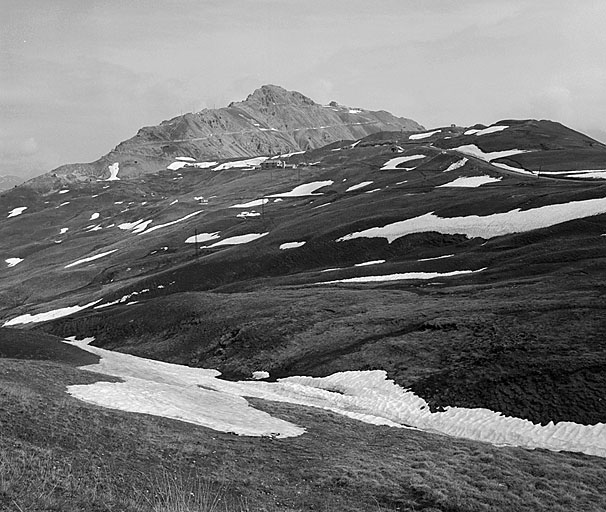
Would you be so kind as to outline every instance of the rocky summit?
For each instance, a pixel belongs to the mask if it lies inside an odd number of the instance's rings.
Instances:
[[[209,160],[270,155],[314,149],[342,139],[358,139],[376,132],[396,130],[419,130],[423,127],[411,119],[399,118],[385,111],[373,111],[339,105],[335,102],[325,106],[318,104],[302,94],[273,85],[265,85],[255,91],[244,100],[219,109],[205,109],[199,112],[182,115],[153,126],[141,128],[135,136],[121,143],[110,152],[94,162],[85,164],[73,164],[62,166],[41,178],[34,180],[37,186],[48,189],[73,181],[86,181],[110,177],[109,166],[118,162],[123,177],[158,171],[166,166],[176,156],[190,157],[199,160]]]

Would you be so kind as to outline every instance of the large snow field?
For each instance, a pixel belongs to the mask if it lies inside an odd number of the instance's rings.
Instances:
[[[431,412],[425,400],[397,385],[382,370],[341,372],[322,378],[295,376],[272,382],[247,381],[233,382],[217,379],[220,373],[215,370],[194,368],[141,358],[90,346],[90,339],[70,342],[102,358],[99,363],[82,367],[86,370],[122,378],[124,382],[97,382],[92,384],[68,386],[67,392],[78,399],[109,408],[156,415],[186,421],[224,432],[232,432],[240,435],[290,437],[305,434],[304,429],[251,407],[243,397],[253,397],[325,409],[372,424],[404,428],[418,428],[444,434],[503,445],[573,451],[606,457],[606,424],[587,426],[571,422],[550,423],[544,427],[519,418],[507,417],[487,409],[447,407],[444,412]]]
[[[328,186],[333,184],[335,182],[332,180],[328,180],[324,181],[317,181],[297,186],[288,192],[273,194],[266,196],[269,197],[276,197],[280,198],[289,197],[300,197],[322,195],[321,193],[313,193],[317,190],[323,187]]]
[[[425,155],[421,154],[413,155],[393,158],[387,161],[380,170],[405,170],[397,166],[400,164],[410,161],[419,159],[427,157]]]
[[[489,238],[547,227],[572,220],[591,216],[606,213],[606,198],[593,199],[545,206],[527,210],[516,209],[508,212],[482,216],[475,215],[445,218],[437,216],[432,212],[413,218],[388,224],[384,226],[371,228],[362,231],[349,234],[337,239],[338,242],[359,238],[386,238],[389,243],[408,234],[434,231],[444,234],[464,234],[471,238],[476,237]]]

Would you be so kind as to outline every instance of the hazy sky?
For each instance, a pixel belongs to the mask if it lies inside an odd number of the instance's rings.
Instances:
[[[185,112],[220,106],[243,99],[258,86],[271,82],[301,92],[322,104],[334,100],[346,105],[385,110],[417,121],[426,126],[488,124],[503,118],[546,118],[556,120],[606,141],[606,0],[96,0],[0,0],[0,173],[21,175],[45,172],[61,164],[96,160],[143,126],[152,125]]]

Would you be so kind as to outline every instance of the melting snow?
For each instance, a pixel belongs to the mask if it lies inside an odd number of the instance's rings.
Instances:
[[[261,206],[269,202],[269,199],[258,199],[246,203],[236,204],[229,207],[231,208],[249,208]]]
[[[263,233],[253,233],[241,235],[230,237],[210,245],[205,248],[211,248],[226,245],[236,245],[248,243],[255,240],[265,236],[269,233],[267,232]]]
[[[373,183],[373,181],[366,181],[349,187],[345,192],[348,192],[356,190],[367,186]]]
[[[479,136],[502,131],[510,127],[509,126],[503,125],[497,125],[482,129],[471,129],[464,132],[464,135],[474,135]]]
[[[389,243],[407,234],[433,231],[445,234],[464,234],[470,237],[477,237],[488,238],[538,229],[580,218],[606,213],[606,198],[595,199],[550,205],[522,211],[518,209],[503,213],[497,213],[485,216],[472,215],[463,217],[454,217],[446,218],[437,216],[432,212],[416,217],[346,235],[336,241],[344,241],[362,237],[371,238],[379,237],[387,239]]]
[[[24,206],[26,207],[17,207],[10,211],[7,217],[8,218],[17,216],[22,214],[28,207]]]
[[[303,241],[298,241],[300,242],[289,242],[281,244],[279,247],[280,250],[284,250],[288,249],[297,248],[302,246],[307,242]]]
[[[436,188],[445,187],[456,187],[471,188],[475,188],[488,183],[492,183],[501,181],[502,177],[496,178],[486,175],[482,176],[464,177],[460,177],[451,182],[439,186]]]
[[[418,154],[417,155],[413,155],[393,158],[386,162],[380,170],[403,170],[398,167],[399,164],[413,160],[424,158],[426,157],[426,155]]]
[[[318,181],[297,186],[289,192],[273,194],[266,197],[301,197],[315,195],[323,195],[321,194],[314,194],[313,192],[318,189],[327,186],[331,185],[335,182],[331,180],[325,181]]]
[[[441,132],[441,130],[436,130],[434,131],[428,132],[410,135],[408,140],[418,140],[428,138],[436,134]]]
[[[117,251],[117,249],[116,249],[109,251],[95,255],[79,260],[76,261],[65,266],[64,268],[68,268],[73,267],[80,264],[96,260]]]
[[[250,381],[232,382],[216,378],[221,374],[215,370],[191,368],[110,351],[87,345],[91,339],[73,342],[78,346],[101,357],[100,363],[81,368],[91,371],[119,377],[123,382],[98,382],[87,385],[70,385],[67,392],[76,398],[105,407],[167,417],[200,425],[220,431],[252,436],[270,435],[285,438],[304,434],[304,429],[251,407],[243,397],[254,397],[324,409],[372,424],[404,428],[410,426],[444,434],[504,445],[582,452],[591,455],[606,456],[606,424],[589,426],[568,422],[543,426],[486,409],[449,407],[444,412],[432,412],[424,400],[387,379],[386,372],[381,370],[341,372],[321,378],[295,376],[272,382]]]
[[[31,315],[32,314],[24,314],[7,321],[3,325],[4,327],[13,325],[33,323],[41,322],[55,319],[67,316],[97,304],[99,300],[80,306],[72,306],[49,311],[48,312]]]
[[[15,257],[13,258],[9,258],[5,259],[5,263],[6,262],[8,267],[13,267],[23,261],[23,260],[24,259]]]
[[[463,166],[468,162],[468,158],[463,158],[452,164],[446,169],[442,172],[447,172],[458,169],[459,168]]]
[[[184,243],[201,243],[209,241],[215,239],[220,238],[219,232],[215,232],[213,233],[199,233],[186,239]]]
[[[104,181],[116,181],[121,179],[117,177],[119,170],[119,164],[120,163],[116,162],[111,165],[107,166],[111,176]]]

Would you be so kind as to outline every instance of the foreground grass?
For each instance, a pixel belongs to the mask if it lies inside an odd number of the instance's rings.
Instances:
[[[494,510],[567,512],[573,510],[591,511],[606,510],[606,460],[582,455],[506,448],[414,431],[375,427],[315,409],[255,400],[253,405],[307,428],[306,435],[285,440],[240,437],[162,418],[111,411],[79,402],[64,393],[65,385],[90,382],[102,377],[55,362],[0,359],[0,510],[119,511],[341,511],[418,510],[433,511],[490,511]]]

